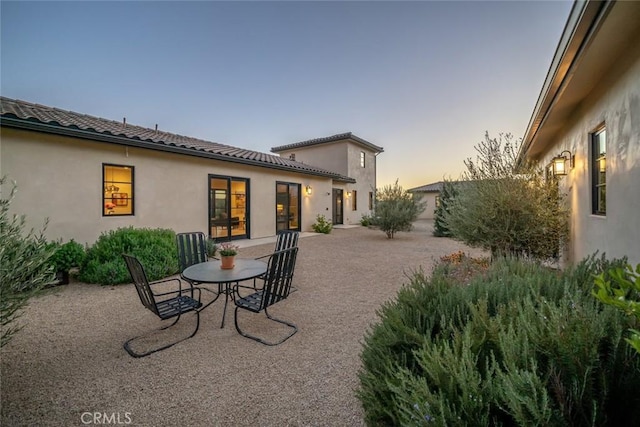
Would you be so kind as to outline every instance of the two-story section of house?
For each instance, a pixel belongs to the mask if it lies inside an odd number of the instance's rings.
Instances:
[[[322,138],[318,138],[272,148],[271,152],[276,153],[287,159],[306,164],[312,164],[354,179],[356,182],[335,182],[331,192],[327,192],[323,195],[331,198],[331,217],[333,224],[358,224],[363,215],[371,214],[374,202],[376,185],[376,163],[377,155],[383,152],[383,148],[361,138],[349,132]]]

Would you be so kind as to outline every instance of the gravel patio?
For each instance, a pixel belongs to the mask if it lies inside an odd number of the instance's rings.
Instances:
[[[297,324],[299,332],[280,346],[268,347],[240,336],[234,328],[232,305],[228,311],[224,330],[220,327],[222,298],[202,312],[200,330],[196,336],[169,349],[141,359],[131,358],[121,346],[126,339],[160,328],[160,321],[141,305],[133,285],[106,287],[76,283],[47,290],[43,296],[33,299],[19,322],[26,325],[1,352],[1,426],[79,426],[94,423],[93,415],[119,417],[120,424],[139,426],[363,426],[363,411],[354,393],[358,385],[359,357],[363,336],[371,324],[377,320],[376,311],[384,301],[392,299],[400,287],[408,282],[407,275],[418,267],[428,271],[440,256],[461,250],[473,255],[483,254],[450,239],[432,237],[430,222],[420,222],[412,233],[400,233],[391,241],[380,231],[363,227],[336,229],[329,235],[317,235],[301,238],[294,285],[297,289],[287,300],[273,307],[271,314]],[[277,324],[263,322],[264,315],[241,315],[242,323],[253,333],[276,337],[283,332]],[[176,336],[193,328],[194,316],[187,316],[158,339]],[[248,258],[269,254],[274,243],[241,248],[239,256]]]

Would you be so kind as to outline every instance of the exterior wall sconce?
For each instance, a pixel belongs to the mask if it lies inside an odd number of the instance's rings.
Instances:
[[[347,191],[346,194],[347,197],[351,197],[351,191]]]
[[[563,176],[567,175],[568,171],[567,167],[566,162],[569,161],[569,168],[573,168],[574,164],[574,157],[570,151],[564,150],[560,155],[553,158],[552,161],[552,168],[554,176]],[[565,153],[568,154],[568,157],[565,157]]]
[[[306,193],[309,197],[312,193],[312,187],[308,185],[305,188]]]

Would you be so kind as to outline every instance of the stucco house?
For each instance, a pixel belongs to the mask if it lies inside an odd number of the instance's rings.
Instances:
[[[560,188],[567,194],[571,212],[570,240],[565,259],[569,262],[576,262],[597,251],[606,254],[608,258],[627,256],[632,264],[640,263],[640,1],[576,1],[573,7],[555,53],[524,137],[518,160],[531,159],[545,166],[548,172],[558,175]]]
[[[332,212],[341,214],[334,218],[336,223],[357,223],[360,217],[342,214],[342,209],[352,209],[348,194],[375,187],[375,161],[371,153],[382,149],[349,133],[321,139],[334,142],[324,147],[337,157],[334,170],[323,166],[325,155],[322,149],[307,156],[300,153],[301,162],[287,157],[253,151],[166,132],[132,125],[123,120],[119,122],[0,96],[0,175],[18,183],[18,195],[12,205],[12,211],[27,215],[28,226],[38,229],[48,217],[47,237],[91,244],[105,231],[128,226],[172,229],[177,232],[202,231],[219,240],[268,237],[284,230],[309,231],[319,213],[331,219]],[[341,165],[360,164],[361,154],[354,150],[355,145],[365,150],[366,172]],[[3,194],[7,195],[11,182],[2,187]],[[337,201],[334,194],[341,194],[343,198]],[[310,140],[297,144],[310,145]],[[335,147],[348,147],[338,152]]]
[[[418,217],[418,219],[434,219],[437,205],[439,201],[440,193],[442,192],[444,185],[443,181],[432,183],[406,190],[410,193],[413,194],[415,199],[425,204],[425,209]]]
[[[353,224],[359,223],[362,216],[372,214],[376,187],[377,155],[383,152],[383,148],[375,145],[349,132],[328,137],[315,139],[271,148],[271,151],[283,157],[305,164],[312,164],[355,179],[343,187],[334,187],[331,191],[332,204],[331,209],[331,217],[334,224],[340,224],[344,223]]]

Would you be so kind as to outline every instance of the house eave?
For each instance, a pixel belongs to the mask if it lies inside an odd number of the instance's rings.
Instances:
[[[299,174],[324,177],[334,179],[344,179],[336,174],[327,174],[315,171],[301,170],[277,164],[267,164],[255,160],[239,158],[203,151],[196,149],[177,146],[170,143],[159,144],[154,142],[90,131],[17,118],[4,116],[0,120],[0,126],[11,128],[64,136],[99,142],[103,142],[126,146],[184,155],[265,168],[290,172]]]
[[[562,101],[562,97],[581,58],[603,21],[615,3],[613,0],[600,1],[586,0],[577,0],[572,8],[549,69],[523,138],[517,161],[520,166],[526,158],[535,157],[552,143],[552,138],[541,138],[541,132],[549,122],[554,110]]]

